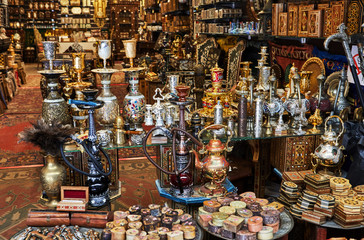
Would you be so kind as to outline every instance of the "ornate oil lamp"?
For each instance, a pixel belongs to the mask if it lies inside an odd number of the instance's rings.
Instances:
[[[214,138],[209,141],[209,143],[200,150],[200,154],[209,153],[201,162],[196,156],[195,164],[196,168],[201,169],[205,178],[208,182],[202,186],[199,190],[202,195],[209,196],[221,196],[227,192],[225,188],[222,184],[226,178],[229,165],[224,155],[224,151],[229,152],[232,150],[232,147],[228,147],[229,142],[231,138],[232,134],[230,134],[225,145],[220,140],[216,138],[216,134],[214,134]],[[225,132],[229,130],[225,125],[219,124],[213,124],[201,130],[198,137],[200,142],[202,142],[201,136],[204,131],[211,129],[215,130],[225,128]]]
[[[315,173],[318,166],[320,165],[324,167],[323,173],[329,174],[326,168],[334,168],[336,173],[337,171],[341,176],[341,167],[344,163],[343,152],[344,147],[339,145],[338,141],[340,137],[344,131],[344,125],[343,121],[340,117],[336,115],[332,115],[327,118],[325,122],[325,130],[324,134],[321,138],[323,139],[323,143],[322,143],[316,148],[314,153],[310,153],[313,158],[311,162],[313,166],[313,169]],[[327,130],[327,125],[328,121],[333,118],[337,118],[341,124],[341,131],[338,136],[332,129],[332,124]]]

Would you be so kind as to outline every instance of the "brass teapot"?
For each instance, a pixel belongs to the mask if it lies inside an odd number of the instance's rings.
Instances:
[[[339,146],[339,140],[344,131],[344,122],[340,117],[336,115],[332,115],[327,118],[325,122],[325,131],[323,136],[321,137],[323,141],[315,150],[315,152],[310,154],[313,158],[311,162],[312,163],[314,172],[316,173],[316,168],[320,165],[324,167],[324,173],[330,174],[329,173],[326,168],[334,168],[341,176],[341,167],[344,163],[343,146]],[[333,118],[337,118],[341,124],[341,130],[338,136],[335,131],[332,130],[332,124],[327,130],[327,125],[328,121]],[[314,162],[315,159],[315,164]]]
[[[203,146],[203,148],[198,152],[201,154],[209,153],[201,162],[198,158],[197,153],[195,153],[196,157],[195,164],[196,168],[202,170],[203,177],[209,182],[203,185],[200,189],[200,194],[207,196],[220,196],[226,193],[226,189],[222,185],[226,178],[229,165],[224,155],[224,151],[228,152],[232,151],[232,147],[228,147],[231,137],[231,133],[224,145],[221,140],[216,138],[216,134],[214,134],[214,138],[209,140],[208,144]],[[201,130],[198,136],[199,141],[203,142],[201,138],[203,132],[207,130],[217,130],[225,127],[225,132],[229,131],[226,125],[218,124],[213,124]]]

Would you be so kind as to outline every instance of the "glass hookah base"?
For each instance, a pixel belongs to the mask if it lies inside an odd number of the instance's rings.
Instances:
[[[226,188],[220,185],[219,185],[209,182],[199,188],[199,193],[204,196],[207,197],[217,197],[225,195],[227,192]]]
[[[95,207],[100,207],[105,205],[109,202],[110,198],[109,193],[109,189],[106,189],[108,190],[100,194],[96,195],[90,193],[89,196],[89,202],[90,206]]]
[[[191,186],[183,187],[183,191],[182,194],[179,187],[171,186],[169,191],[172,196],[179,198],[187,198],[191,197],[192,193],[193,195],[193,190]]]

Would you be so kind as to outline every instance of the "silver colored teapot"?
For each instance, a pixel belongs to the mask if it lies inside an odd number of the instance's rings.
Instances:
[[[324,167],[324,172],[327,171],[327,168],[333,168],[341,174],[340,169],[344,162],[344,158],[343,151],[344,147],[339,144],[339,140],[344,131],[344,125],[343,121],[340,117],[336,115],[332,115],[327,118],[325,122],[325,130],[324,135],[320,138],[324,141],[316,148],[314,153],[310,153],[313,158],[312,161],[313,169],[315,173],[318,166],[320,165]],[[337,135],[335,131],[332,130],[332,124],[327,130],[327,125],[328,121],[333,118],[337,118],[341,124],[341,132]],[[315,159],[316,163],[313,163]]]

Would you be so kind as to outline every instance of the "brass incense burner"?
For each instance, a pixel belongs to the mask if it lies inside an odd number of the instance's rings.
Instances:
[[[223,144],[220,140],[216,138],[216,134],[214,134],[214,138],[209,141],[209,143],[200,150],[199,153],[202,154],[208,153],[208,155],[200,162],[196,154],[195,166],[203,172],[204,179],[209,181],[200,188],[200,194],[207,196],[220,196],[226,193],[227,191],[223,185],[222,185],[226,178],[229,165],[223,153],[232,151],[232,147],[228,147],[231,137],[230,133],[226,144]],[[225,125],[217,124],[213,124],[201,130],[198,136],[199,141],[202,142],[201,136],[204,131],[209,130],[216,130],[224,128],[227,133],[228,129]]]

